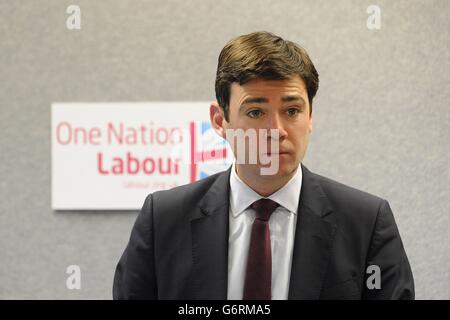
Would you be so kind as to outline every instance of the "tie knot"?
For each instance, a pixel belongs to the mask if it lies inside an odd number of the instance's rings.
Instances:
[[[271,215],[279,205],[279,204],[272,200],[263,198],[256,201],[250,207],[256,211],[256,218],[264,221],[268,221]]]

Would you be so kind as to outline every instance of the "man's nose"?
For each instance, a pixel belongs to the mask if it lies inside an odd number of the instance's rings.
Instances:
[[[282,120],[278,115],[274,115],[270,117],[269,118],[267,122],[266,127],[267,131],[268,129],[268,134],[270,138],[272,136],[271,129],[275,129],[278,130],[279,138],[280,139],[284,138],[287,136],[287,132],[284,128],[284,125]]]

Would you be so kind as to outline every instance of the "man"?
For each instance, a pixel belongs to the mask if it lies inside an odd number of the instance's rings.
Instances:
[[[296,44],[266,32],[258,32],[238,37],[229,42],[220,53],[215,87],[217,101],[210,105],[211,123],[218,134],[230,142],[237,160],[241,152],[229,135],[238,130],[264,132],[244,149],[245,161],[235,161],[229,169],[191,184],[148,195],[133,228],[129,243],[118,264],[114,280],[113,297],[117,299],[414,299],[414,285],[410,266],[392,213],[387,201],[310,172],[301,162],[304,157],[312,128],[312,101],[318,89],[318,74],[306,51]],[[277,164],[273,173],[262,175],[262,169],[267,167],[267,158],[275,159]],[[257,162],[247,161],[251,152],[256,152]]]

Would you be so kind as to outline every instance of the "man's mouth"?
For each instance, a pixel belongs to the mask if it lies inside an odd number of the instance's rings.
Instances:
[[[271,155],[277,155],[288,154],[288,152],[287,152],[281,151],[283,152],[271,153],[265,153],[265,154],[270,156]]]

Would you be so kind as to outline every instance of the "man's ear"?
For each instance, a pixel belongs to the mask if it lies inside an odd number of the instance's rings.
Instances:
[[[313,128],[313,117],[311,112],[309,123],[309,133],[311,133]]]
[[[224,139],[226,139],[226,130],[228,122],[225,119],[223,110],[216,101],[215,101],[211,103],[210,108],[210,118],[211,124],[214,129],[218,135],[222,137]]]

